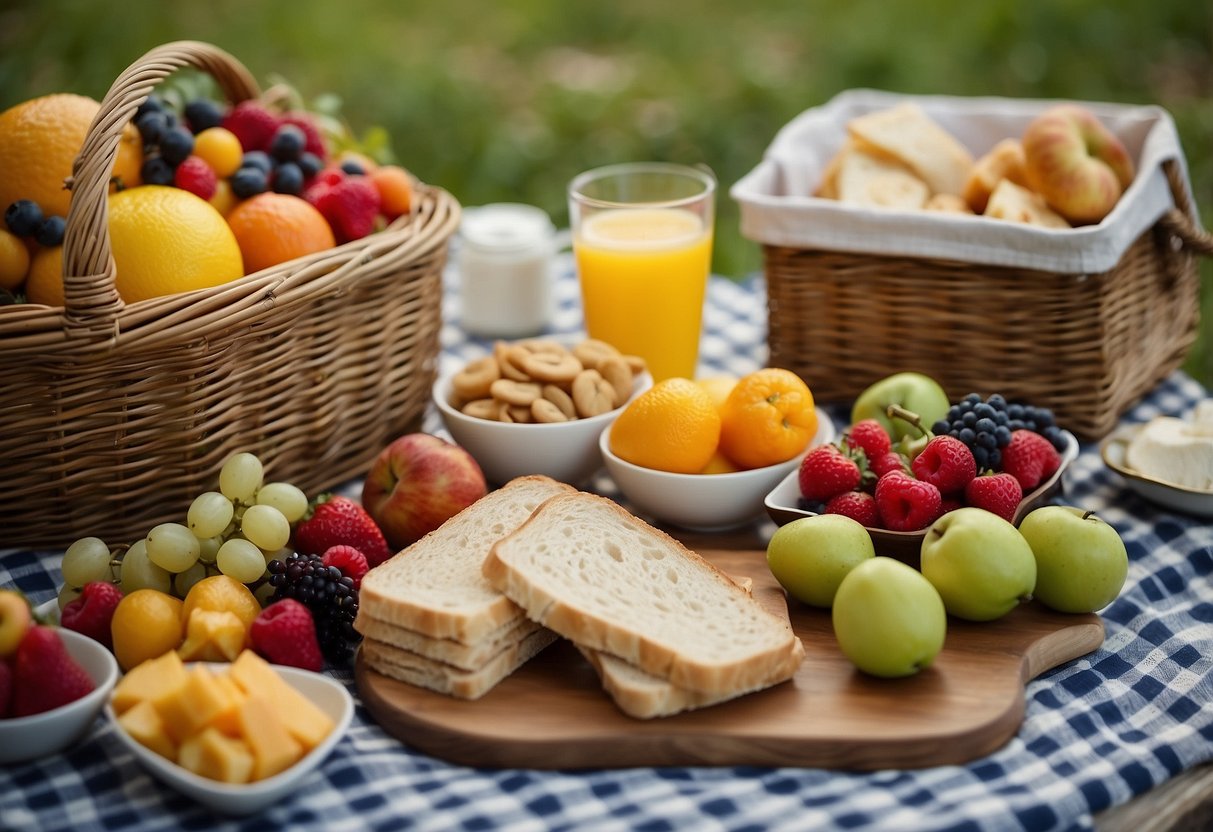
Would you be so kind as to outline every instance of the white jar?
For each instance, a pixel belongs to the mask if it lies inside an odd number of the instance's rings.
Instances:
[[[462,326],[468,333],[491,337],[520,337],[538,334],[548,326],[552,313],[552,278],[553,260],[557,247],[557,232],[549,216],[540,208],[523,204],[499,203],[465,210],[461,225],[457,264],[459,277]]]

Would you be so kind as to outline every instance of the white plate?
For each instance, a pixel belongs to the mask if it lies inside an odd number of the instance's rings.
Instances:
[[[346,732],[354,712],[353,701],[345,686],[326,676],[308,671],[275,665],[275,669],[284,680],[310,700],[333,720],[334,728],[325,739],[300,761],[277,775],[252,783],[235,785],[223,783],[199,776],[157,754],[132,738],[118,725],[112,707],[107,704],[105,710],[107,718],[113,722],[116,736],[147,768],[154,777],[217,812],[232,815],[247,815],[258,811],[276,802],[298,788],[299,782],[321,763]],[[222,672],[229,666],[225,663],[204,663],[217,672]]]
[[[1169,483],[1142,474],[1127,465],[1126,456],[1128,445],[1144,425],[1135,425],[1117,430],[1101,443],[1101,456],[1105,464],[1123,478],[1130,489],[1144,498],[1159,505],[1187,514],[1204,518],[1213,517],[1213,492],[1192,489]]]

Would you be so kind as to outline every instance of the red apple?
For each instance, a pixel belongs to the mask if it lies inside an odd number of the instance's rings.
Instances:
[[[365,480],[361,497],[362,504],[383,532],[393,550],[399,550],[414,542],[487,493],[485,478],[476,460],[462,447],[430,434],[412,433],[398,438],[381,451],[373,463]]]
[[[1079,105],[1065,104],[1053,107],[1036,117],[1026,128],[1022,141],[1025,158],[1025,172],[1031,188],[1041,195],[1051,207],[1073,224],[1097,223],[1111,211],[1134,177],[1134,164],[1122,142],[1089,110]]]
[[[31,610],[25,598],[15,591],[0,590],[0,658],[12,655],[24,637],[32,622]]]

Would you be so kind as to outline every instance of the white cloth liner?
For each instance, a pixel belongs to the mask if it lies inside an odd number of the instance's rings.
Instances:
[[[845,125],[852,117],[912,100],[978,158],[1004,137],[1019,137],[1032,118],[1057,101],[908,95],[872,90],[852,90],[840,94],[826,104],[803,112],[779,131],[760,163],[729,190],[740,206],[742,235],[759,243],[805,249],[933,258],[1072,274],[1100,273],[1114,268],[1130,245],[1175,204],[1161,164],[1176,159],[1189,196],[1191,188],[1178,133],[1170,114],[1160,107],[1083,102],[1124,142],[1137,166],[1138,174],[1113,211],[1100,224],[1072,229],[1049,229],[970,215],[860,207],[812,196],[824,168],[846,139]]]

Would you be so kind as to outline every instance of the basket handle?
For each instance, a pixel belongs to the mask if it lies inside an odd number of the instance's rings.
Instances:
[[[1163,165],[1176,207],[1171,209],[1159,220],[1166,232],[1179,240],[1182,248],[1209,257],[1213,257],[1213,235],[1196,224],[1193,204],[1176,159],[1168,159]]]
[[[115,270],[108,231],[108,196],[111,171],[117,156],[120,136],[143,102],[160,82],[182,67],[192,67],[211,74],[229,101],[237,102],[258,96],[259,88],[251,73],[230,54],[210,44],[194,41],[178,41],[156,47],[134,62],[114,81],[90,127],[67,184],[73,194],[66,222],[63,258],[65,303],[64,326],[67,335],[112,337],[117,315],[124,305],[114,286]]]

